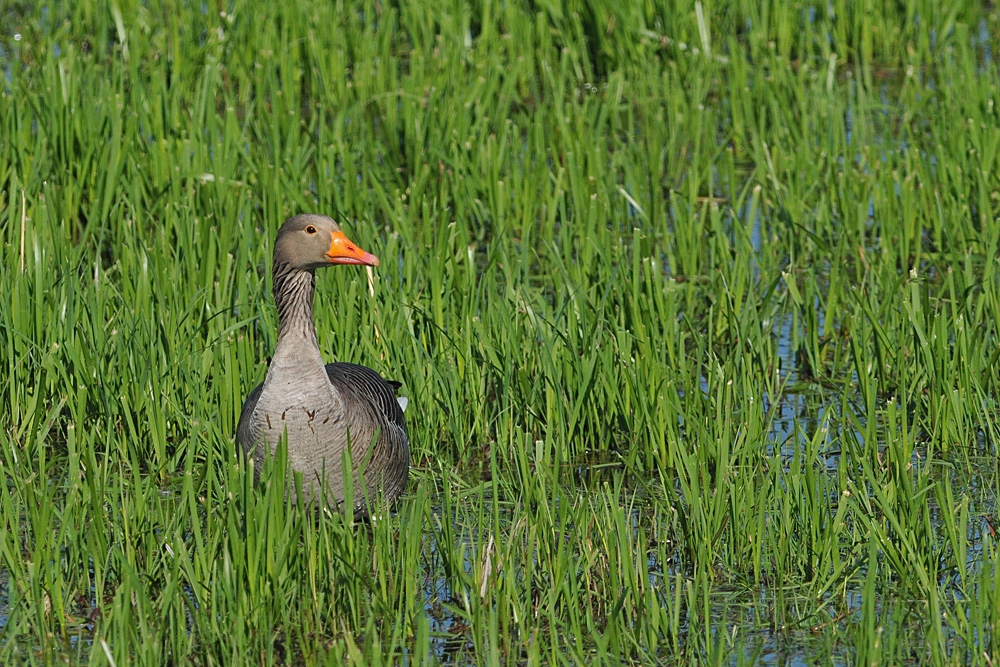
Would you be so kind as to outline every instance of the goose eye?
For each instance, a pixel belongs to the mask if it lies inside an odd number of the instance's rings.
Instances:
[[[315,227],[311,225],[306,227],[305,231],[309,234],[311,235],[316,233],[317,231]]]

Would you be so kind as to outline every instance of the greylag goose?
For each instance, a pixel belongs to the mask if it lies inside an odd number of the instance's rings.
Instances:
[[[343,454],[349,450],[353,467],[354,511],[359,513],[392,503],[404,489],[409,469],[409,442],[403,414],[407,399],[395,396],[399,383],[391,383],[367,367],[349,363],[323,364],[313,318],[314,269],[339,264],[379,266],[378,258],[349,241],[336,222],[327,216],[308,214],[289,218],[280,228],[275,241],[273,257],[273,294],[277,307],[279,324],[277,342],[265,380],[251,391],[243,404],[237,428],[236,442],[254,464],[255,482],[259,480],[267,449],[273,455],[282,437],[287,435],[287,464],[291,470],[303,473],[302,502],[309,503],[322,497],[323,485],[329,503],[334,507],[344,503]],[[295,492],[289,482],[285,497]]]

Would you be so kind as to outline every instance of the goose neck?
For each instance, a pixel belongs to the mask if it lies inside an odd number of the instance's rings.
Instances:
[[[298,269],[275,262],[273,273],[273,291],[278,313],[279,325],[278,342],[296,340],[308,343],[318,349],[318,345],[313,316],[313,300],[315,288],[314,271]]]

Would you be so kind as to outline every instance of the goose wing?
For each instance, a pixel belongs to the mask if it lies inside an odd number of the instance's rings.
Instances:
[[[252,420],[252,416],[254,412],[263,387],[263,382],[255,387],[246,398],[241,411],[236,432],[236,441],[240,451],[245,454],[252,460],[254,454],[256,439],[256,435],[253,431]]]
[[[404,439],[408,440],[403,410],[398,400],[396,391],[401,385],[397,382],[385,380],[380,374],[364,366],[343,362],[336,362],[325,365],[330,382],[341,391],[366,404],[375,414],[383,420],[394,438],[400,436]]]

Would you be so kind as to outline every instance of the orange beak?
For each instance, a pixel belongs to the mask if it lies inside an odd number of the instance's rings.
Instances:
[[[331,232],[332,239],[330,248],[326,254],[331,263],[352,264],[360,265],[379,266],[379,261],[377,257],[361,249],[355,244],[349,240],[343,232],[339,231],[337,232]]]

